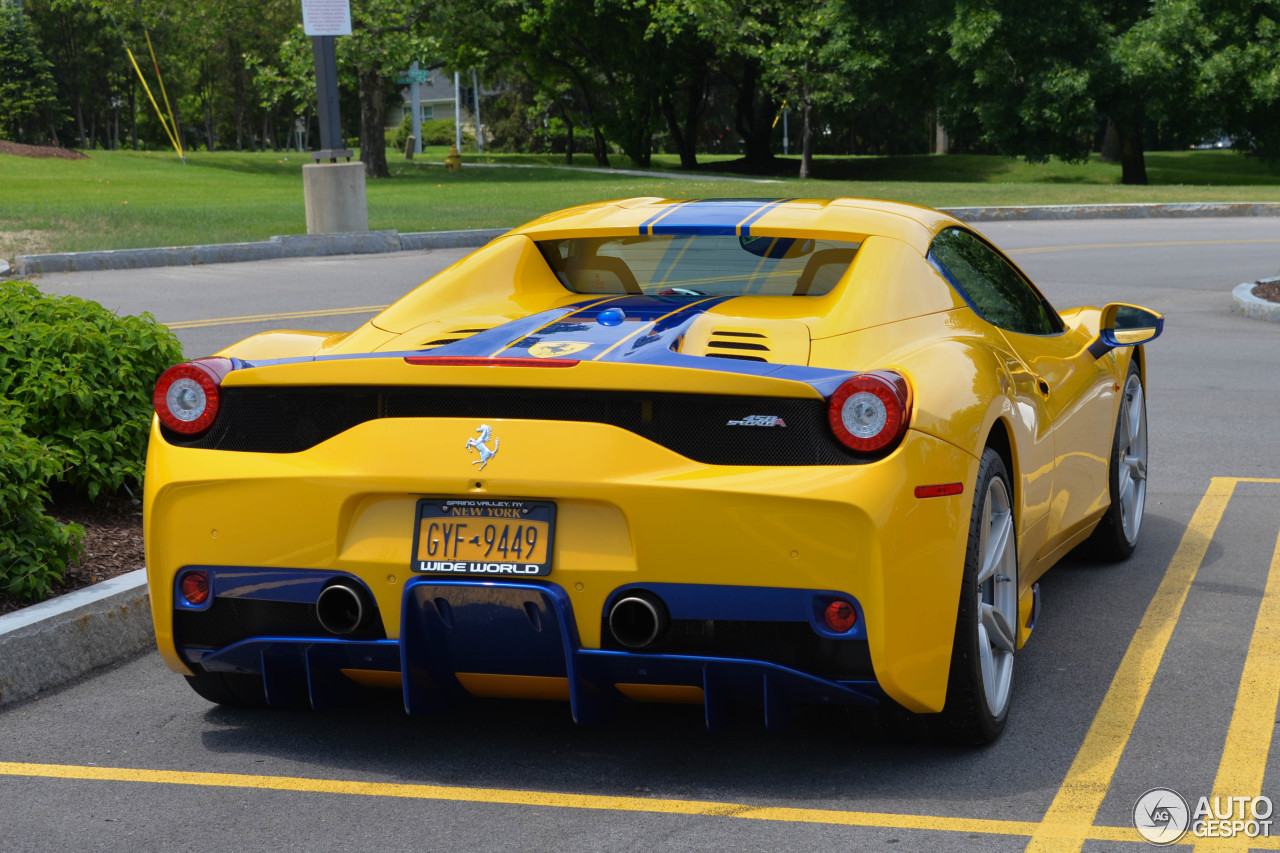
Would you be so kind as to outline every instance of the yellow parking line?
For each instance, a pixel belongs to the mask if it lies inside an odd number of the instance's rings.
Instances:
[[[1246,659],[1222,756],[1212,790],[1215,797],[1260,796],[1275,725],[1277,707],[1280,702],[1280,535],[1278,538]],[[1231,850],[1247,850],[1254,842],[1242,835],[1232,840]]]
[[[164,323],[170,329],[183,329],[264,322],[282,320],[366,313],[376,313],[386,309],[389,305],[378,305],[343,308],[323,309],[255,315],[249,315]]]
[[[815,809],[766,807],[722,802],[608,796],[482,788],[350,781],[292,777],[9,762],[0,762],[0,776],[233,788],[474,803],[682,815],[873,828],[933,831],[1010,836],[1029,836],[1039,824],[1034,822]],[[1134,841],[1134,830],[1130,827],[1089,827],[1086,837],[1091,840]],[[1256,839],[1265,849],[1280,849],[1280,839]]]
[[[1089,244],[1037,247],[1006,250],[1007,255],[1064,251],[1093,250],[1119,248],[1169,247],[1219,245],[1280,243],[1280,238],[1259,238],[1253,239],[1204,240],[1200,241],[1167,241]]]
[[[1231,478],[1213,478],[1195,513],[1130,644],[1080,748],[1058,792],[1028,845],[1027,851],[1079,851],[1092,830],[1096,814],[1109,789],[1122,754],[1139,715],[1189,591],[1238,480]],[[1135,831],[1126,840],[1138,841]]]

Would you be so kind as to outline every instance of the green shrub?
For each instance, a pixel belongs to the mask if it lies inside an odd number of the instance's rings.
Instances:
[[[455,122],[451,119],[435,119],[421,122],[422,144],[428,146],[451,145],[455,143]],[[404,150],[406,141],[411,134],[412,124],[412,113],[406,113],[399,127],[394,133],[389,145],[400,151]],[[474,145],[475,141],[474,134],[463,132],[463,146]]]
[[[173,335],[151,317],[119,317],[98,304],[75,297],[49,297],[27,282],[0,285],[0,396],[18,405],[26,434],[41,441],[58,465],[51,482],[64,483],[93,500],[102,492],[136,491],[142,482],[152,406],[151,395],[155,380],[164,369],[182,360],[181,346]]]
[[[50,596],[52,585],[61,579],[66,564],[78,554],[83,529],[75,524],[63,526],[41,511],[48,499],[46,484],[59,470],[59,464],[53,453],[38,440],[23,433],[23,421],[18,406],[0,398],[0,591],[17,598],[40,599]]]

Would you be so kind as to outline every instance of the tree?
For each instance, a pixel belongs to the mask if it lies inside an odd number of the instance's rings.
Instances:
[[[339,38],[337,43],[339,67],[346,66],[353,68],[357,77],[360,103],[360,156],[368,177],[383,178],[390,177],[386,160],[385,119],[387,100],[395,94],[393,78],[414,60],[433,55],[436,44],[427,32],[425,9],[420,5],[390,0],[365,0],[351,7],[353,31],[350,37]]]
[[[1044,162],[1054,155],[1069,162],[1081,162],[1088,157],[1099,118],[1093,84],[1103,56],[1108,29],[1096,6],[1088,1],[1025,4],[1014,0],[958,0],[949,30],[950,54],[964,75],[957,78],[950,102],[958,112],[974,114],[986,140],[1003,153],[1022,156],[1032,162]]]
[[[1204,52],[1196,96],[1199,103],[1211,105],[1205,124],[1209,132],[1233,137],[1237,148],[1252,151],[1273,160],[1280,159],[1280,2],[1276,0],[1255,0],[1251,2],[1232,2],[1228,0],[1205,1],[1200,4],[1200,30],[1213,35],[1212,43]]]
[[[952,93],[952,103],[976,116],[986,139],[1000,151],[1040,162],[1052,155],[1074,163],[1086,159],[1101,125],[1107,124],[1119,142],[1123,184],[1146,184],[1144,142],[1157,134],[1185,140],[1223,123],[1223,110],[1239,119],[1245,113],[1234,108],[1228,93],[1238,93],[1247,74],[1275,69],[1275,0],[1255,4],[1228,0],[1078,0],[1049,4],[1027,4],[1011,0],[960,0],[950,28],[951,55],[965,74]],[[1264,37],[1251,49],[1257,59],[1236,62],[1251,52],[1250,40]]]
[[[23,13],[16,9],[0,8],[0,137],[15,141],[39,144],[47,142],[59,111],[56,88],[49,63],[39,50]]]
[[[296,122],[301,122],[304,128],[309,128],[311,112],[317,101],[313,54],[310,42],[300,23],[293,26],[278,46],[274,56],[267,58],[252,52],[244,54],[245,67],[252,75],[252,86],[266,115],[280,115],[286,118],[289,128]]]

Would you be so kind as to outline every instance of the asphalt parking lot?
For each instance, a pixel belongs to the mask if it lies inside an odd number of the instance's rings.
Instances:
[[[231,711],[200,700],[151,653],[0,713],[0,847],[6,850],[793,850],[1139,850],[1134,805],[1151,788],[1170,788],[1194,806],[1200,796],[1280,798],[1280,758],[1272,748],[1280,683],[1280,328],[1228,311],[1234,284],[1280,273],[1280,218],[997,223],[981,229],[1023,266],[1058,308],[1128,300],[1166,313],[1166,334],[1149,348],[1150,485],[1143,543],[1131,561],[1107,567],[1068,558],[1041,582],[1045,609],[1033,639],[1018,658],[1011,723],[998,743],[983,749],[942,748],[907,731],[887,731],[869,719],[818,709],[776,735],[748,718],[727,732],[705,733],[697,707],[637,706],[606,726],[576,727],[562,705],[518,702],[478,702],[442,719],[403,717],[396,698],[329,714]],[[43,276],[42,289],[94,298],[122,312],[150,311],[174,327],[192,357],[256,332],[282,326],[347,330],[465,251],[435,252]],[[1268,838],[1182,839],[1200,849],[1280,849],[1280,819]]]

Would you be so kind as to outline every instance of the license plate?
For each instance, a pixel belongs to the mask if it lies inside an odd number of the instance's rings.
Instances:
[[[476,575],[526,577],[546,576],[550,574],[555,515],[555,503],[541,501],[441,498],[418,501],[414,535],[412,569],[416,573],[439,575]]]

